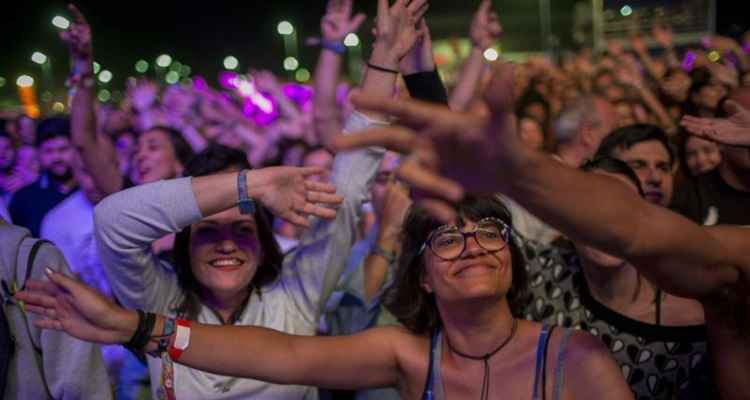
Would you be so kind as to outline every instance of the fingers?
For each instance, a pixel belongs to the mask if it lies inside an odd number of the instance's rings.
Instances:
[[[408,5],[407,9],[412,15],[415,21],[419,21],[423,18],[429,7],[429,4],[427,0],[414,0]]]
[[[306,203],[301,212],[308,215],[315,216],[322,218],[329,219],[335,218],[336,214],[336,210],[333,210],[329,208],[323,207],[309,202]]]
[[[71,278],[64,274],[59,273],[54,271],[49,268],[46,268],[45,271],[49,279],[59,287],[64,289],[68,292],[72,293],[78,291],[85,290],[87,287],[83,284],[75,279]]]
[[[335,193],[336,191],[335,185],[331,183],[312,180],[305,180],[305,189],[309,191],[313,191],[327,193]],[[318,175],[316,174],[310,174],[313,175]]]
[[[57,300],[52,296],[39,292],[32,292],[27,290],[23,290],[23,291],[16,293],[15,298],[19,301],[21,301],[30,306],[34,306],[44,308],[53,308],[57,305]]]
[[[53,320],[45,319],[40,319],[42,320],[38,320],[34,321],[34,325],[39,328],[42,329],[51,330],[64,331],[63,326],[61,322]]]
[[[354,32],[358,31],[363,22],[366,20],[366,14],[362,13],[357,13],[353,18],[350,23],[350,32]]]
[[[433,120],[438,113],[443,113],[447,110],[443,107],[416,100],[411,100],[380,98],[367,96],[361,94],[351,95],[351,101],[358,109],[382,113],[399,118],[399,123],[411,127],[420,126],[424,125]]]
[[[423,208],[428,213],[439,220],[441,222],[446,224],[451,223],[456,220],[457,213],[454,207],[444,201],[430,198],[418,200],[419,206]]]
[[[478,11],[479,14],[487,14],[491,8],[491,1],[489,0],[482,0],[482,2],[480,4]]]
[[[388,0],[378,0],[378,5],[377,9],[378,17],[381,18],[385,18],[389,13],[389,7]]]
[[[310,226],[310,222],[303,216],[297,212],[293,211],[279,216],[287,221],[299,227],[306,228]]]
[[[464,190],[462,186],[456,182],[449,179],[445,178],[414,162],[406,162],[397,169],[397,175],[399,179],[407,183],[420,196],[432,197],[447,200],[455,203],[464,197]]]
[[[329,205],[337,205],[343,203],[343,197],[338,195],[318,192],[308,192],[306,196],[307,201],[313,203],[317,203]]]
[[[369,129],[367,131],[353,135],[340,135],[334,139],[333,147],[338,151],[343,151],[374,146],[382,146],[390,150],[402,153],[409,153],[416,149],[417,143],[417,136],[409,129],[398,126],[389,126]]]

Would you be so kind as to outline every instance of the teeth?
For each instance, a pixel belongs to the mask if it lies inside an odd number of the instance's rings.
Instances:
[[[224,260],[220,260],[214,261],[211,264],[216,267],[233,266],[237,266],[241,264],[241,261],[237,259],[228,259]]]

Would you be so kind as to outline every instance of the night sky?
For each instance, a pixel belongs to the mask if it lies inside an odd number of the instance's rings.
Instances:
[[[316,35],[325,1],[284,0],[231,2],[220,0],[198,2],[152,1],[88,1],[76,3],[88,18],[94,32],[95,59],[114,73],[113,87],[122,87],[123,78],[134,73],[133,65],[140,57],[152,63],[158,54],[167,53],[180,62],[190,65],[194,73],[205,75],[213,82],[225,56],[234,54],[240,61],[240,68],[261,67],[280,72],[284,55],[283,41],[276,31],[276,24],[283,19],[291,21],[297,30],[301,43],[307,37]],[[67,74],[68,65],[66,48],[57,38],[58,30],[49,23],[53,16],[59,14],[67,15],[66,2],[46,0],[5,1],[0,16],[1,48],[0,75],[8,81],[0,90],[0,98],[15,97],[15,78],[24,72],[38,78],[41,74],[40,67],[29,60],[31,53],[37,49],[50,56],[53,80],[59,87]],[[438,38],[466,32],[476,1],[432,0],[430,14],[435,22],[434,35]],[[534,37],[528,31],[538,31],[536,2],[531,0],[494,1],[506,28],[506,41],[513,41],[514,37]],[[738,10],[737,2],[718,0],[719,32],[736,35],[749,25]],[[572,7],[573,0],[552,0],[553,24],[568,25],[569,21],[563,14]],[[300,64],[312,70],[318,50],[301,45]],[[376,0],[356,0],[355,7],[373,17]],[[367,28],[359,31],[368,33],[371,22],[366,22]],[[370,35],[364,34],[365,43]]]

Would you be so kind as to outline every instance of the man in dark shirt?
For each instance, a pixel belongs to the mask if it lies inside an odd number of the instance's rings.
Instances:
[[[70,141],[70,124],[68,119],[63,117],[52,117],[41,122],[37,129],[36,145],[42,172],[38,180],[15,193],[10,201],[9,210],[13,223],[29,229],[34,237],[38,237],[42,219],[48,212],[73,192],[76,187],[71,168],[71,163],[75,150]]]
[[[722,162],[715,170],[687,181],[677,189],[672,205],[672,209],[697,223],[705,225],[737,225],[750,226],[750,148],[746,147],[719,144],[722,155]],[[732,94],[731,99],[744,108],[750,108],[750,89],[742,89]]]

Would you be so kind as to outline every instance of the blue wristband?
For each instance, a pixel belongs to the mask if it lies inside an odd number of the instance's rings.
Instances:
[[[345,53],[346,49],[343,43],[324,40],[321,40],[321,47],[332,51],[340,55],[342,55]]]
[[[246,215],[255,213],[256,207],[254,200],[247,196],[246,178],[246,174],[247,170],[241,170],[238,175],[238,206],[241,214]]]

